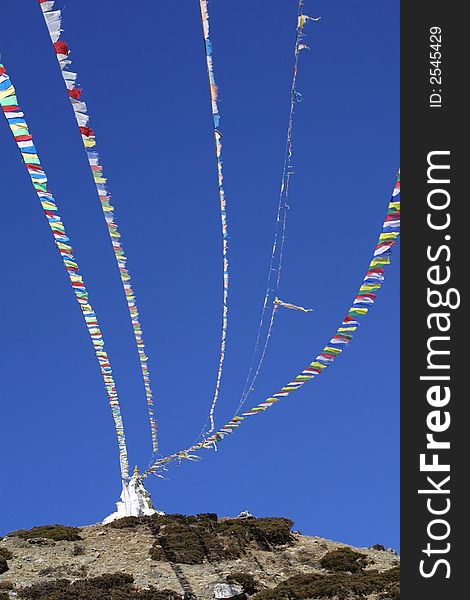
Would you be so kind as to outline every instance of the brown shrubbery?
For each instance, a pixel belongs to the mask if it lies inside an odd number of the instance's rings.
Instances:
[[[243,588],[243,592],[248,595],[252,595],[258,591],[258,587],[252,574],[240,572],[236,572],[231,574],[226,577],[226,581],[231,584],[238,584]]]
[[[171,590],[158,590],[154,588],[143,590],[136,589],[133,584],[134,579],[132,575],[121,573],[107,574],[94,578],[78,580],[72,583],[65,578],[52,582],[41,583],[19,590],[19,597],[26,600],[181,600],[181,595]]]
[[[348,547],[344,547],[327,553],[319,562],[322,567],[333,572],[326,574],[316,573],[293,576],[282,582],[274,588],[262,591],[255,595],[255,600],[298,600],[306,598],[335,598],[339,600],[347,600],[350,596],[357,597],[363,597],[376,593],[381,600],[400,600],[399,586],[400,578],[400,569],[396,567],[383,572],[375,570],[364,570],[369,561],[366,555],[355,551]]]
[[[155,542],[150,551],[150,555],[154,560],[167,561],[185,564],[202,564],[205,558],[211,561],[219,561],[225,559],[225,554],[224,550],[217,540],[215,533],[201,526],[192,526],[174,523],[165,525],[160,528]]]
[[[109,524],[108,526],[116,529],[135,528],[140,525],[145,525],[144,519],[147,519],[147,517],[142,517],[130,516],[128,517],[124,517],[114,521]]]
[[[5,580],[0,582],[0,591],[11,590],[15,589],[14,588],[14,585],[12,581]]]
[[[289,578],[274,588],[259,592],[253,599],[258,600],[299,600],[307,598],[336,598],[340,600],[347,600],[349,596],[364,597],[373,593],[380,594],[383,599],[399,600],[399,587],[400,573],[399,568],[394,568],[384,572],[372,571],[362,571],[350,574],[343,572],[324,575],[318,574],[297,575]]]
[[[167,561],[185,564],[201,564],[205,560],[216,562],[238,558],[243,555],[250,544],[255,544],[257,548],[268,551],[277,546],[289,543],[293,538],[290,532],[293,522],[286,518],[234,519],[218,520],[215,514],[210,513],[189,517],[182,515],[168,515],[143,518],[138,522],[122,519],[123,523],[116,521],[114,527],[133,527],[144,523],[149,526],[156,538],[155,542],[150,551],[150,556],[155,560]]]
[[[352,573],[358,572],[368,565],[367,555],[354,551],[349,546],[328,552],[320,561],[321,567],[331,571],[348,571]]]
[[[10,560],[13,558],[13,554],[6,548],[0,548],[0,558],[2,558],[6,560]]]
[[[217,526],[217,532],[222,535],[231,537],[236,539],[240,546],[243,548],[250,542],[255,542],[261,550],[272,550],[273,547],[290,543],[293,539],[291,529],[294,523],[290,519],[273,517],[271,518],[233,519],[229,519],[219,522]]]
[[[8,571],[9,569],[7,561],[12,559],[13,555],[8,549],[4,548],[0,548],[0,574],[2,574]]]
[[[2,574],[8,571],[9,569],[7,561],[12,559],[13,555],[8,549],[4,548],[0,548],[0,574]]]
[[[195,516],[175,515],[155,515],[151,517],[129,517],[113,522],[110,527],[121,529],[148,527],[156,538],[149,555],[155,560],[194,565],[201,564],[205,561],[218,562],[240,557],[251,547],[266,551],[288,544],[294,540],[291,530],[293,522],[284,518],[219,519],[212,512]],[[253,600],[300,600],[308,598],[347,600],[351,597],[360,598],[373,594],[380,600],[400,600],[399,567],[383,572],[364,569],[370,562],[366,555],[346,547],[325,553],[319,564],[329,572],[307,574],[290,577],[273,588],[260,591],[254,577],[250,573],[236,572],[227,575],[226,582],[241,586],[243,590],[240,599],[251,595]],[[134,576],[123,573],[115,573],[71,582],[68,578],[38,583],[16,590],[21,600],[181,600],[181,595],[171,590],[139,589],[134,586]],[[80,540],[80,529],[61,525],[52,525],[17,531],[11,534],[23,539],[42,538],[73,541]],[[0,548],[0,574],[8,570],[7,561],[13,557],[9,550]],[[82,553],[82,546],[75,544],[73,554],[78,555]],[[8,600],[8,595],[0,589],[0,600]],[[60,573],[59,577],[74,577],[73,573]]]
[[[195,516],[188,516],[180,514],[158,515],[139,517],[125,517],[112,522],[108,526],[112,528],[120,529],[123,528],[134,528],[145,525],[149,526],[153,529],[157,528],[163,525],[172,524],[190,525],[199,524],[204,524],[208,525],[217,523],[218,518],[215,513],[203,513]]]
[[[1,574],[5,573],[9,568],[6,559],[0,556],[0,574]]]
[[[49,525],[34,527],[28,530],[19,530],[9,533],[8,535],[22,538],[23,539],[44,538],[56,541],[77,541],[82,539],[79,534],[81,530],[76,527],[71,527],[57,524],[55,525]]]

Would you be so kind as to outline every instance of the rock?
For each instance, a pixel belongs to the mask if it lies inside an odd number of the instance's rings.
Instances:
[[[55,546],[56,544],[57,543],[53,540],[45,538],[37,537],[39,538],[32,538],[28,539],[28,544],[42,546]]]
[[[214,598],[217,600],[221,599],[232,598],[239,596],[243,593],[243,588],[240,586],[235,584],[221,583],[216,583],[213,587]]]
[[[250,518],[254,518],[252,514],[248,511],[243,511],[235,518],[243,519]]]

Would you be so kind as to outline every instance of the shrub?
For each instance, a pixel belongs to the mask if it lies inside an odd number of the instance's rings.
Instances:
[[[85,554],[85,546],[81,544],[74,544],[73,548],[73,552],[72,550],[74,556],[80,556]]]
[[[0,591],[0,600],[9,600],[9,596],[8,593]]]
[[[384,572],[372,571],[366,572],[362,571],[351,574],[340,572],[326,575],[316,574],[298,575],[289,578],[274,588],[260,592],[253,598],[256,600],[299,600],[307,598],[336,598],[340,600],[345,600],[351,596],[360,598],[373,594],[382,594],[383,600],[388,599],[399,600],[399,569],[394,568]]]
[[[355,551],[348,547],[344,547],[328,552],[320,561],[321,567],[331,571],[349,571],[352,573],[360,571],[368,564],[366,555]]]
[[[156,534],[162,525],[174,524],[187,525],[203,525],[208,527],[212,527],[217,524],[217,515],[214,513],[204,513],[193,516],[188,516],[176,513],[177,514],[160,515],[156,514],[151,516],[133,517],[135,516],[125,517],[109,523],[109,527],[118,529],[129,528],[135,528],[139,526],[146,525],[150,527]]]
[[[181,595],[175,591],[166,589],[164,590],[159,590],[153,587],[149,588],[151,589],[146,590],[142,590],[135,592],[133,596],[130,596],[130,600],[181,600]]]
[[[32,600],[81,600],[90,599],[97,600],[113,598],[113,590],[123,588],[127,592],[130,585],[134,580],[133,576],[122,573],[115,573],[113,574],[105,574],[94,578],[77,580],[72,583],[66,579],[61,579],[50,582],[43,582],[35,584],[27,588],[23,588],[19,593],[20,598],[24,598]]]
[[[125,574],[127,573],[117,572],[118,573],[109,574],[107,573],[100,576],[95,577],[88,580],[82,580],[93,587],[98,589],[109,590],[113,588],[120,587],[133,583],[134,579],[133,575]]]
[[[13,553],[12,555],[11,551],[6,548],[0,548],[0,558],[4,558],[6,560],[11,560],[13,557]]]
[[[378,596],[378,600],[400,600],[400,585],[399,581],[394,583],[390,584],[389,589],[385,592],[379,594]]]
[[[57,524],[55,525],[49,525],[34,527],[28,530],[17,530],[7,535],[23,538],[21,539],[44,538],[56,541],[77,541],[82,539],[78,533],[82,530],[76,527],[71,527]]]
[[[66,592],[70,584],[70,581],[66,579],[59,579],[52,582],[42,582],[34,584],[28,587],[22,588],[18,590],[18,597],[31,600],[44,600],[48,599],[55,600],[61,597],[66,598]]]
[[[63,570],[59,567],[60,568],[48,566],[43,569],[39,570],[39,575],[42,577],[52,576],[50,575],[58,574],[58,570]]]
[[[141,517],[130,516],[128,517],[124,517],[111,522],[108,526],[112,528],[119,529],[131,528],[135,528],[140,525],[144,524]]]
[[[150,550],[150,555],[154,560],[167,561],[186,564],[201,564],[205,556],[203,547],[200,543],[197,532],[184,525],[173,524],[165,526],[165,531],[163,535],[158,538]]]
[[[9,568],[6,559],[0,556],[0,574],[2,574],[9,570]]]
[[[5,580],[0,582],[0,590],[12,590],[14,589],[14,585],[12,581]]]
[[[215,534],[201,527],[172,523],[162,527],[156,541],[150,550],[150,556],[155,560],[167,561],[185,564],[202,564],[205,559],[212,561],[224,560],[226,554],[218,541]]]
[[[252,595],[258,591],[257,585],[252,574],[240,572],[237,572],[230,574],[225,578],[228,583],[234,583],[240,585],[243,589],[244,593],[248,595]]]
[[[207,513],[194,516],[187,516],[178,514],[168,515],[155,515],[148,518],[148,524],[157,539],[150,551],[150,556],[155,560],[167,561],[185,564],[202,564],[205,559],[211,562],[220,561],[233,556],[234,552],[229,543],[223,544],[217,535],[217,515],[213,513]],[[240,556],[239,552],[235,552],[235,557]]]
[[[218,517],[216,513],[201,513],[196,515],[197,521],[200,522],[206,522],[213,525],[216,525],[218,521]]]
[[[153,515],[149,517],[144,517],[145,521],[154,533],[158,533],[160,527],[170,525],[193,526],[197,526],[205,529],[212,530],[217,523],[217,515],[210,513],[193,516],[181,515],[183,514],[178,514],[158,515]]]
[[[291,542],[293,538],[291,531],[293,523],[290,519],[270,517],[266,518],[240,519],[228,519],[220,522],[217,526],[217,533],[235,537],[242,548],[244,548],[251,542],[257,543],[258,547],[263,550],[271,550],[272,546],[277,546],[286,544]]]
[[[384,551],[386,550],[384,546],[381,544],[374,544],[371,548],[378,551]]]
[[[157,539],[150,551],[150,556],[155,560],[167,561],[186,564],[200,564],[206,559],[211,562],[240,558],[249,544],[253,542],[262,550],[271,550],[274,546],[283,545],[289,542],[294,538],[290,532],[293,522],[286,518],[234,519],[227,519],[219,522],[215,513],[207,513],[194,516],[187,516],[178,514],[170,515],[157,515],[141,518],[140,523],[146,522]],[[135,521],[129,521],[118,526],[135,526]]]
[[[66,579],[57,580],[53,582],[35,584],[19,591],[19,597],[28,600],[181,600],[180,595],[172,590],[158,590],[153,587],[147,590],[138,590],[133,586],[134,576],[121,573],[107,574],[94,578],[77,580],[72,583]]]
[[[0,548],[0,574],[2,574],[8,571],[9,569],[7,561],[13,558],[13,555],[8,549],[4,548]]]

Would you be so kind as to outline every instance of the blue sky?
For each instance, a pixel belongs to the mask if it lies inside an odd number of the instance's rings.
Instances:
[[[216,375],[221,315],[221,243],[210,109],[197,1],[138,4],[116,0],[113,4],[67,1],[64,12],[65,34],[92,119],[133,278],[150,362],[163,454],[189,445],[200,431],[208,411]],[[305,1],[304,13],[323,18],[305,28],[311,51],[301,53],[298,85],[304,101],[297,106],[294,136],[294,165],[281,298],[316,309],[313,314],[280,311],[265,367],[252,398],[253,404],[278,389],[315,357],[336,329],[356,293],[367,266],[381,226],[399,162],[399,2]],[[166,512],[236,514],[246,508],[256,515],[283,515],[292,518],[300,531],[361,546],[379,543],[398,548],[399,537],[399,253],[396,249],[379,298],[347,351],[326,373],[265,414],[251,420],[196,464],[188,463],[170,472],[168,481],[147,480],[156,505]],[[97,522],[112,510],[120,492],[119,469],[112,421],[93,350],[42,211],[5,122],[0,125],[0,165],[3,186],[0,237],[3,267],[0,380],[1,492],[0,533],[53,521],[79,525]],[[211,1],[211,31],[222,118],[231,266],[229,340],[217,422],[228,420],[237,406],[247,371],[261,307],[270,252],[287,125],[297,6],[296,0]],[[151,446],[136,349],[115,262],[79,135],[37,3],[24,0],[2,7],[1,57],[12,77],[97,312],[114,369],[123,412],[131,464],[146,467]]]

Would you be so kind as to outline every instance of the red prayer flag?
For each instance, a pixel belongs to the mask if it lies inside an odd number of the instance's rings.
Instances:
[[[58,41],[53,44],[56,54],[60,54],[67,55],[69,54],[69,50],[67,45],[66,42],[62,41]]]
[[[94,132],[91,128],[82,126],[79,127],[81,134],[87,137],[89,137],[94,136]]]
[[[71,90],[69,89],[68,88],[68,93],[70,97],[75,99],[78,100],[80,99],[82,92],[82,90],[78,88],[76,88]]]
[[[388,241],[377,244],[376,249],[379,249],[387,247],[391,247],[397,243],[393,240]]]

